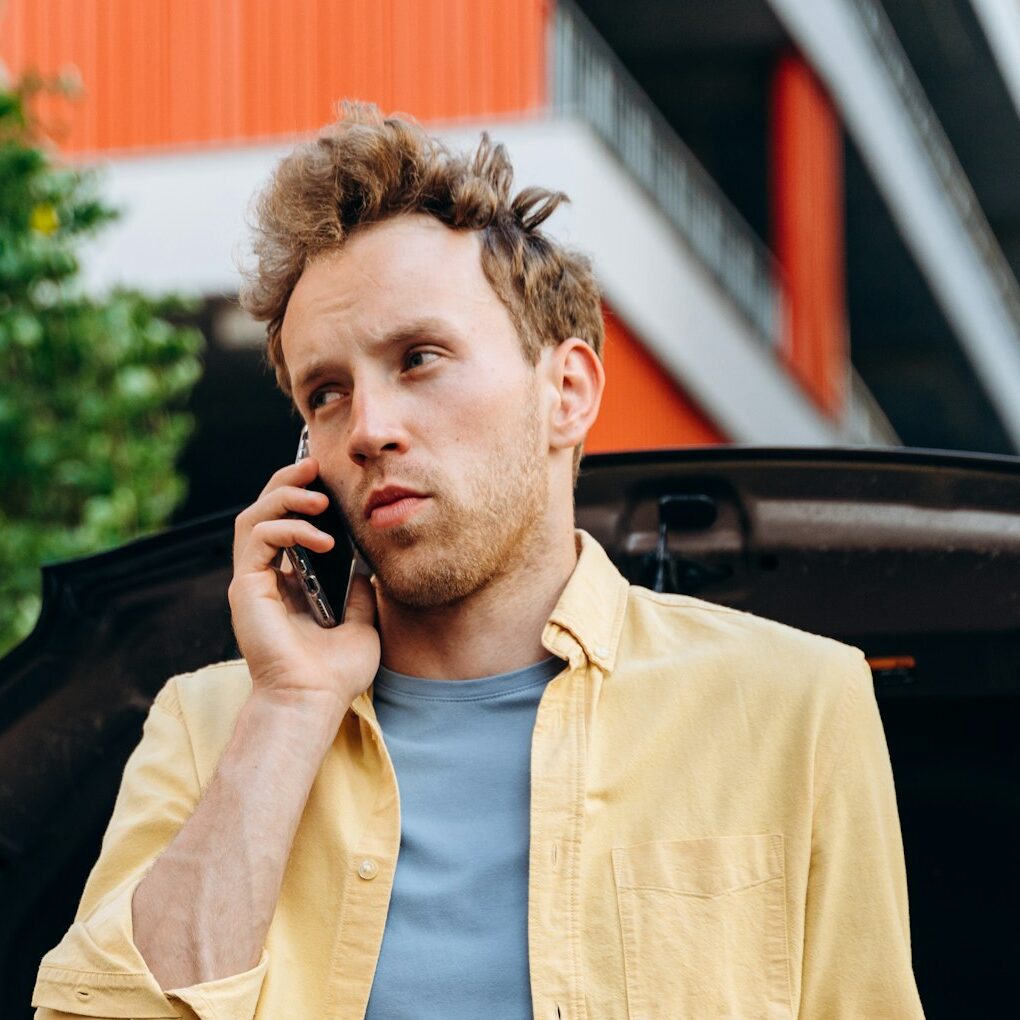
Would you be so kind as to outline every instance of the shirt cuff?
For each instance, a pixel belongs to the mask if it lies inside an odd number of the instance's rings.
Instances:
[[[136,876],[111,895],[88,919],[74,923],[61,942],[42,959],[32,1000],[33,1007],[46,1007],[79,1016],[139,1020],[226,1020],[253,1020],[268,964],[268,953],[263,949],[259,962],[253,969],[228,977],[164,992],[133,941],[131,901],[140,877]]]
[[[191,1008],[201,1020],[250,1020],[254,1017],[269,960],[267,951],[263,949],[259,962],[251,970],[224,978],[167,991],[166,995],[173,1000],[179,1000]]]

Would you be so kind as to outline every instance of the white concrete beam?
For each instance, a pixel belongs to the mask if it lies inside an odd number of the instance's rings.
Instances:
[[[982,27],[1000,72],[1017,110],[1020,114],[1020,4],[1015,0],[971,0],[977,18]]]
[[[589,128],[577,122],[559,119],[510,121],[491,125],[492,136],[508,145],[520,187],[533,184],[565,190],[573,201],[548,222],[549,232],[593,257],[607,300],[650,351],[732,441],[777,444],[826,444],[842,439],[835,424],[824,417],[747,324],[650,199]],[[240,280],[237,265],[246,252],[245,213],[252,194],[264,183],[277,160],[292,148],[288,146],[226,149],[113,161],[106,166],[106,194],[126,211],[122,222],[105,233],[85,262],[91,286],[101,289],[118,282],[151,289],[207,295],[236,293]],[[440,131],[456,148],[475,145],[481,127]]]

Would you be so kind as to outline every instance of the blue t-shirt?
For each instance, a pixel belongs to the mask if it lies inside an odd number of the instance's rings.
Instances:
[[[462,681],[439,681],[406,676],[381,667],[374,685],[374,705],[396,773],[400,795],[401,841],[391,900],[366,1020],[528,1020],[532,1019],[527,936],[531,738],[539,702],[547,683],[563,669],[562,661],[552,657],[536,665],[502,675]]]

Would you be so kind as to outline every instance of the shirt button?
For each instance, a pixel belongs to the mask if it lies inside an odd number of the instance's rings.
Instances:
[[[379,870],[377,862],[370,858],[366,858],[359,863],[358,872],[359,877],[365,880],[373,880],[377,875]]]
[[[609,648],[603,645],[597,645],[594,649],[596,655],[601,658],[605,658],[609,656]]]

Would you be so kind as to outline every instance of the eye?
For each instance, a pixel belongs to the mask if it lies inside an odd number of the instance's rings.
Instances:
[[[420,350],[411,350],[406,356],[404,362],[405,369],[414,369],[430,363],[433,359],[437,359],[439,355],[436,351]]]
[[[312,394],[309,400],[309,405],[313,410],[321,408],[324,404],[334,402],[329,398],[339,398],[341,394],[335,390],[331,389],[320,389]]]

